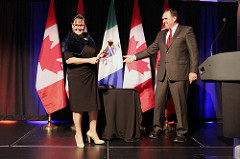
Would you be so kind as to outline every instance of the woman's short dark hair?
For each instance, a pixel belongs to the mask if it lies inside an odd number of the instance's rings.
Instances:
[[[86,21],[85,16],[82,14],[79,13],[77,14],[72,18],[71,23],[72,25],[75,19],[80,19],[84,20],[85,23]]]
[[[170,13],[172,17],[176,17],[176,22],[178,19],[178,14],[177,10],[171,8],[167,8],[169,9],[164,10],[164,13],[168,11],[170,11]]]

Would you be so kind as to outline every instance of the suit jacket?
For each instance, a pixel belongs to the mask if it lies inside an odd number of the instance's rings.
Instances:
[[[167,30],[163,30],[158,33],[156,38],[154,42],[146,49],[136,54],[136,58],[137,60],[142,59],[146,57],[148,57],[156,53],[160,50],[160,59],[158,63],[157,81],[158,80],[163,80],[166,71],[170,80],[177,81],[184,80],[188,80],[189,72],[193,72],[197,73],[198,68],[199,54],[198,47],[196,41],[195,35],[194,35],[192,27],[180,25],[179,24],[171,40],[168,49],[166,46],[166,38]]]

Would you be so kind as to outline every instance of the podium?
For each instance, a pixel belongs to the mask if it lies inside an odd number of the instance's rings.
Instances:
[[[240,51],[236,51],[234,52],[229,52],[221,53],[211,56],[207,59],[199,66],[199,70],[200,76],[202,81],[209,82],[221,82],[221,96],[222,100],[223,118],[223,134],[225,137],[234,138],[234,153],[237,159],[240,158]]]

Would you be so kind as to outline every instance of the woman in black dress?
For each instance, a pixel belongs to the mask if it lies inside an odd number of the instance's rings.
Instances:
[[[64,58],[67,64],[67,71],[69,86],[69,94],[70,108],[73,112],[73,119],[76,130],[75,140],[76,138],[77,147],[83,148],[84,144],[83,137],[81,128],[83,112],[88,112],[89,116],[89,129],[86,135],[90,144],[91,138],[95,144],[102,144],[105,142],[99,139],[96,129],[98,112],[100,108],[100,103],[98,91],[97,78],[97,65],[98,59],[94,41],[89,35],[84,32],[86,25],[84,16],[81,14],[77,14],[72,21],[72,30],[65,38],[62,43],[62,50],[64,54]]]

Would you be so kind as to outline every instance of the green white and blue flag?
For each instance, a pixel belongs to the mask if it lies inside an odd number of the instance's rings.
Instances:
[[[118,28],[115,11],[114,6],[114,2],[115,1],[111,0],[108,15],[106,27],[101,51],[105,51],[104,50],[108,53],[105,57],[100,59],[99,64],[98,81],[98,85],[107,87],[110,86],[114,86],[114,88],[122,88],[123,86],[123,63],[122,52],[119,35]]]

